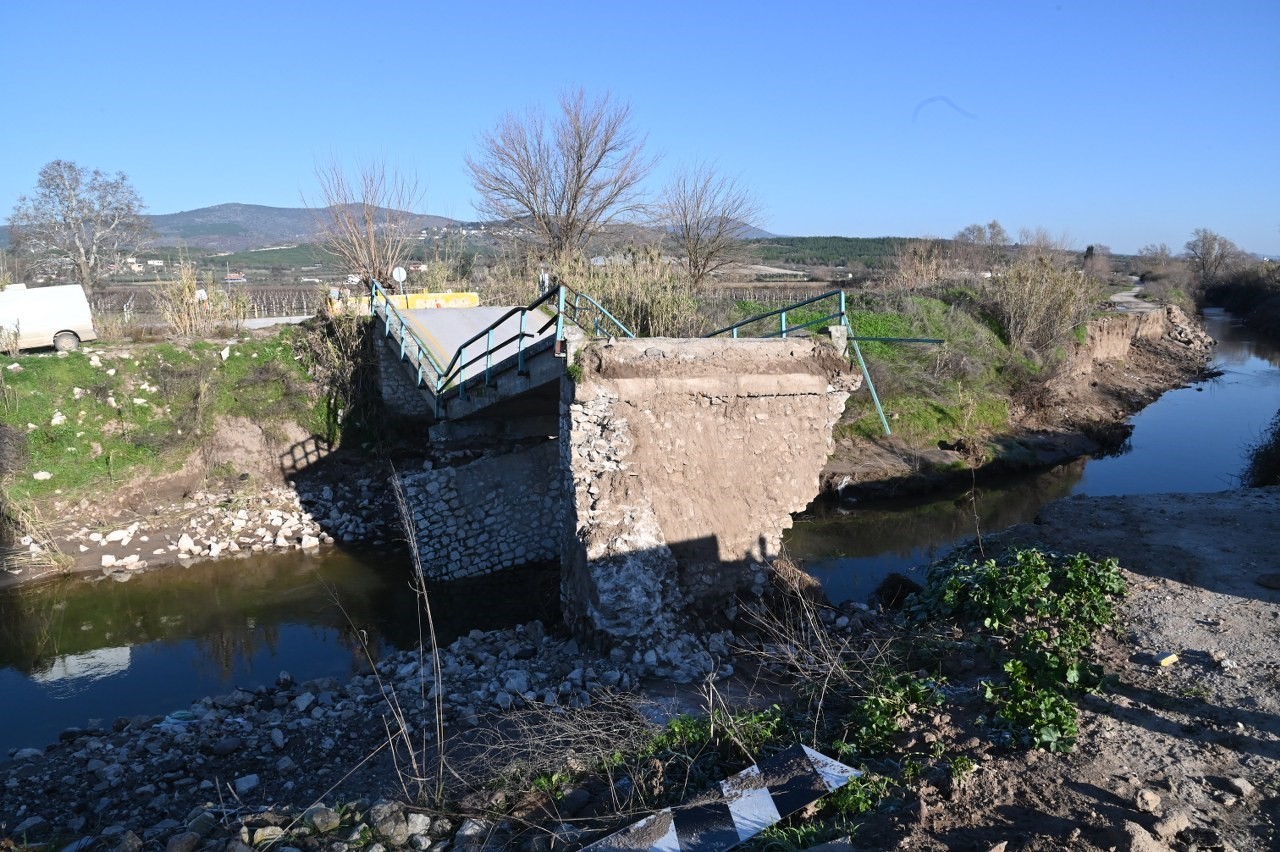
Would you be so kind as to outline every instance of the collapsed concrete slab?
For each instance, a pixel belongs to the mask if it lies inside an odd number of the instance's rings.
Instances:
[[[803,509],[818,492],[818,476],[833,447],[833,429],[851,392],[860,386],[861,378],[828,340],[818,338],[751,340],[618,340],[591,342],[571,352],[575,380],[566,384],[560,433],[561,467],[570,501],[564,537],[562,595],[566,623],[580,635],[595,636],[601,643],[657,657],[655,673],[663,673],[662,646],[696,624],[711,629],[741,590],[762,591],[764,561],[776,555],[792,513]]]

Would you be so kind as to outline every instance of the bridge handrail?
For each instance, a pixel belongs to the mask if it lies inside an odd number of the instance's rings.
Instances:
[[[512,308],[460,345],[449,362],[442,367],[433,352],[421,341],[413,327],[396,307],[382,285],[375,280],[370,282],[370,312],[377,316],[381,307],[387,336],[392,336],[393,323],[398,324],[401,359],[407,355],[409,340],[413,342],[418,385],[424,384],[423,364],[427,363],[435,373],[435,391],[437,415],[441,415],[443,394],[456,389],[461,398],[466,399],[467,370],[482,360],[485,364],[485,384],[490,385],[494,353],[512,344],[516,344],[517,372],[525,372],[526,339],[538,337],[554,324],[556,347],[564,338],[564,323],[566,319],[594,336],[635,336],[627,327],[593,297],[564,285],[557,285],[526,306]],[[526,316],[550,304],[554,299],[555,305],[545,322],[532,331],[526,330]],[[494,343],[494,333],[508,320],[517,315],[521,318],[517,333]],[[473,357],[467,359],[467,348],[484,338],[484,348]],[[585,324],[589,314],[590,328]]]
[[[780,331],[760,336],[765,337],[781,336],[785,338],[789,330],[794,331],[838,319],[841,325],[848,326],[845,291],[841,290],[833,290],[805,300],[746,319],[704,335],[706,337],[714,337],[729,331],[735,340],[739,335],[738,330],[743,327],[773,316],[780,316]],[[787,312],[827,299],[833,297],[838,297],[838,312],[788,328],[787,323]]]
[[[833,290],[800,302],[754,316],[706,335],[711,338],[729,331],[736,340],[740,328],[774,316],[780,316],[780,330],[759,336],[766,337],[786,337],[788,332],[802,329],[837,319],[848,332],[848,345],[852,348],[870,393],[885,434],[890,435],[891,431],[880,400],[859,345],[859,341],[874,342],[900,342],[942,344],[942,339],[924,338],[862,337],[856,336],[848,316],[845,290]],[[788,328],[787,312],[833,297],[838,297],[838,312]]]
[[[375,279],[370,281],[370,312],[372,316],[377,316],[379,303],[383,306],[385,313],[398,321],[400,326],[400,357],[404,359],[406,352],[406,338],[412,339],[417,350],[414,362],[417,368],[417,384],[421,385],[424,379],[422,365],[424,357],[439,376],[440,372],[439,363],[428,348],[423,344],[404,317],[392,302],[385,290]],[[392,324],[384,316],[385,336],[392,336]]]
[[[607,319],[623,336],[634,337],[633,333],[594,298],[564,285],[557,285],[528,305],[511,309],[478,333],[462,343],[447,366],[438,373],[437,396],[456,383],[465,398],[466,369],[482,359],[486,360],[486,384],[489,384],[489,372],[492,366],[492,353],[515,342],[517,346],[517,371],[524,372],[524,339],[538,336],[554,323],[556,327],[555,339],[558,343],[564,339],[564,321],[566,317],[585,331],[601,336],[608,331],[600,318]],[[550,303],[554,299],[556,303],[554,312],[546,323],[531,332],[525,330],[525,316]],[[520,315],[520,327],[516,334],[494,344],[493,333],[512,317]],[[466,348],[485,337],[485,346],[479,355],[464,361]],[[578,318],[591,308],[594,321],[591,329],[586,328]],[[566,304],[569,293],[573,296],[572,305]]]

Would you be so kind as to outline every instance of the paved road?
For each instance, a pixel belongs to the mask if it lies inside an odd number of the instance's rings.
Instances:
[[[479,307],[475,308],[436,308],[411,310],[404,312],[416,333],[429,348],[434,359],[442,366],[448,365],[462,344],[485,329],[512,308],[504,307]],[[516,336],[520,330],[520,317],[516,315],[508,319],[493,332],[494,351],[493,364],[517,353],[517,345],[514,340],[502,346],[496,345]],[[540,311],[526,314],[524,331],[535,336],[525,338],[525,347],[555,333],[554,323],[539,333],[539,329],[551,320]],[[468,346],[465,358],[469,360],[483,353],[485,342],[483,338]],[[468,375],[474,375],[475,369],[483,369],[483,362],[467,370]]]

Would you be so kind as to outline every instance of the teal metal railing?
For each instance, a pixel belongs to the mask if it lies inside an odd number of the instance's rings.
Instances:
[[[492,386],[495,368],[504,364],[514,355],[518,375],[528,374],[525,363],[531,341],[539,341],[554,324],[554,346],[557,353],[561,352],[566,320],[594,337],[635,336],[625,325],[593,298],[564,285],[556,286],[527,306],[512,308],[488,326],[461,344],[447,364],[441,366],[432,352],[418,337],[413,327],[393,304],[383,288],[376,281],[371,283],[371,312],[382,317],[388,337],[398,327],[401,359],[407,358],[417,366],[417,383],[420,387],[426,380],[423,364],[427,364],[434,374],[434,393],[437,417],[444,417],[444,398],[451,393],[466,400],[469,383],[479,375],[479,364],[483,362],[484,386]],[[513,317],[518,317],[517,330],[500,339],[495,339]],[[514,344],[515,352],[494,356]]]
[[[382,286],[375,279],[370,286],[370,305],[371,315],[382,318],[386,337],[396,337],[399,343],[401,360],[408,359],[416,368],[416,384],[422,386],[428,377],[424,373],[424,366],[435,374],[432,379],[440,374],[440,367],[431,351],[419,338],[402,313],[395,306]]]
[[[789,333],[794,333],[815,327],[825,328],[835,324],[848,329],[848,342],[855,356],[870,393],[885,434],[892,434],[880,400],[858,342],[881,342],[942,344],[944,340],[929,338],[865,337],[856,335],[848,316],[846,296],[844,290],[834,290],[788,306],[754,316],[704,335],[712,338],[729,332],[735,339],[747,327],[774,317],[778,317],[778,328],[764,333],[750,335],[756,337],[787,337]],[[826,313],[819,310],[819,316],[810,316],[814,308],[808,308],[801,323],[789,322],[789,315],[810,306],[825,302],[829,304],[834,300],[834,309],[824,306]]]

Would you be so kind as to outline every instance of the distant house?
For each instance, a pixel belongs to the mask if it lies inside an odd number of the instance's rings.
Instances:
[[[165,261],[157,259],[150,259],[146,261],[146,265],[152,267],[161,267],[165,266]]]
[[[224,284],[248,284],[247,280],[245,276],[242,272],[228,272],[222,280]]]

